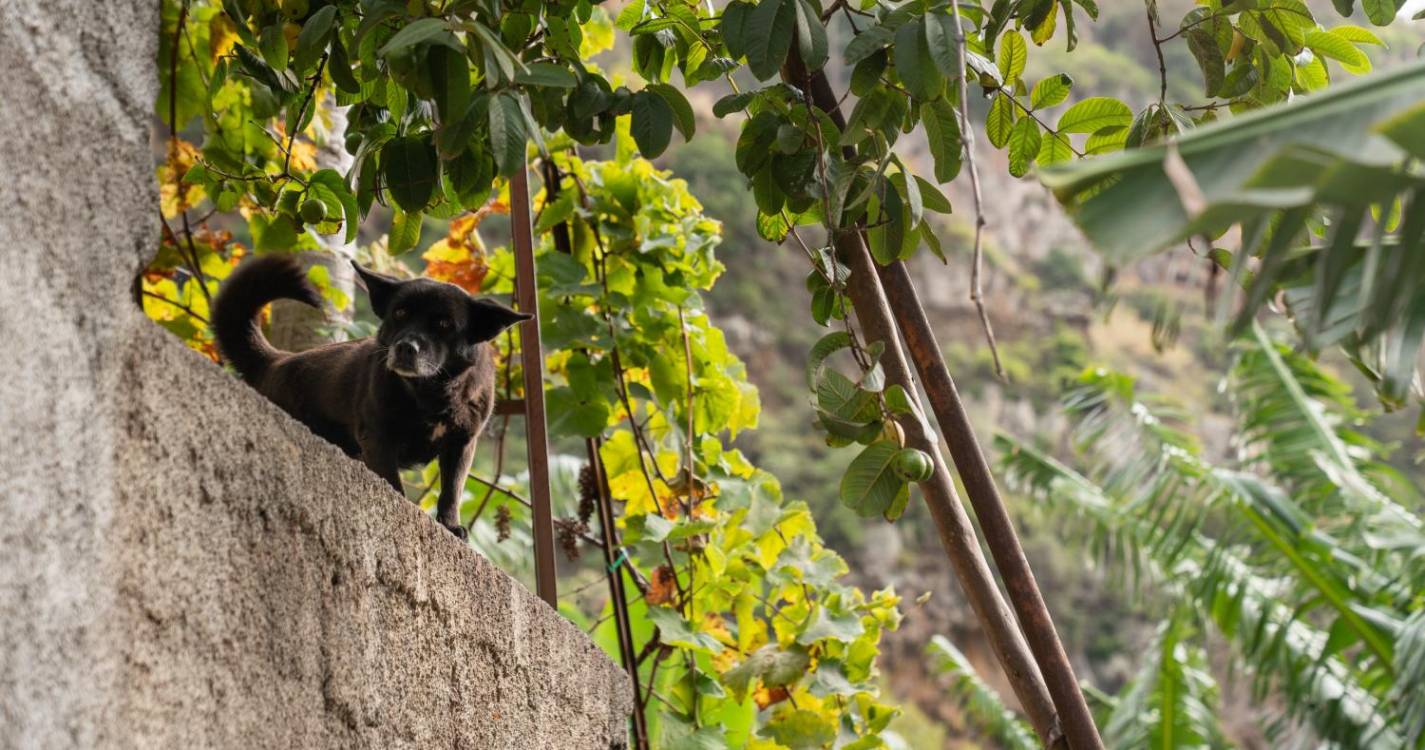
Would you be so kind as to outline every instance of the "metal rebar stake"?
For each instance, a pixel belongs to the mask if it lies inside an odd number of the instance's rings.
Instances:
[[[530,201],[527,171],[522,165],[510,178],[511,218],[516,269],[516,298],[518,309],[536,317],[520,324],[520,343],[524,381],[524,398],[530,492],[529,497],[532,506],[536,584],[537,595],[551,606],[557,608],[557,587],[548,457],[548,441],[543,376],[543,357],[539,326],[536,270],[533,245]]]

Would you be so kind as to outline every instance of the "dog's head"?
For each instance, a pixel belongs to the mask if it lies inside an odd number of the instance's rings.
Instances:
[[[533,317],[489,300],[475,298],[457,286],[423,278],[400,280],[376,273],[354,264],[367,290],[373,310],[381,321],[376,340],[386,349],[386,367],[402,377],[427,378],[443,373],[453,375],[469,367],[478,358],[479,348],[510,326]]]

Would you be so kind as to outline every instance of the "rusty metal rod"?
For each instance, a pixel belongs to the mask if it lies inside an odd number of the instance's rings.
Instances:
[[[1045,679],[1072,750],[1101,750],[1103,744],[1072,667],[1063,648],[1039,588],[953,380],[942,357],[938,343],[904,263],[899,261],[877,269],[882,283],[937,420],[946,437],[949,450],[1007,590],[1022,629]]]
[[[626,561],[626,553],[619,542],[606,475],[599,448],[600,441],[592,438],[585,440],[590,470],[593,476],[606,570],[610,591],[611,608],[619,644],[621,662],[631,681],[635,706],[631,718],[633,723],[635,748],[639,750],[649,750],[650,744],[638,669],[639,661],[632,634],[623,573]]]
[[[524,382],[528,465],[530,480],[530,499],[532,506],[536,585],[537,595],[551,606],[557,608],[557,583],[549,475],[547,426],[544,395],[542,346],[539,329],[537,279],[533,245],[530,201],[527,170],[522,164],[510,178],[511,219],[516,267],[516,296],[519,310],[536,316],[520,324],[520,343]]]
[[[499,416],[503,416],[507,415],[514,416],[523,416],[526,412],[526,402],[522,399],[501,399],[497,401],[493,414]]]

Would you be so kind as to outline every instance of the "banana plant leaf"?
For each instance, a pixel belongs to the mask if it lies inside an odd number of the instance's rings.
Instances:
[[[1039,174],[1094,246],[1111,262],[1122,265],[1199,234],[1217,235],[1234,223],[1265,218],[1285,210],[1318,203],[1363,205],[1388,199],[1420,182],[1420,175],[1400,167],[1413,150],[1424,148],[1419,132],[1425,129],[1425,60],[1337,86],[1323,92],[1195,129],[1169,144],[1124,151],[1108,156],[1046,167]]]

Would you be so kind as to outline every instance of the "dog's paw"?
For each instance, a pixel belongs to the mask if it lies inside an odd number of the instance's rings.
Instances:
[[[462,526],[458,524],[447,524],[443,523],[442,525],[455,536],[462,541],[468,540],[468,531]]]

